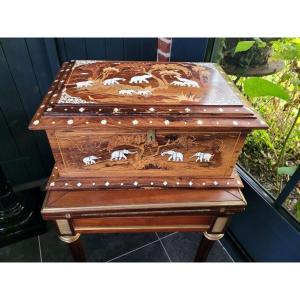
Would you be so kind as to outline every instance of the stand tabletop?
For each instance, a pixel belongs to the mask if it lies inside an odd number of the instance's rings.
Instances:
[[[244,210],[246,203],[240,189],[208,189],[204,190],[174,189],[151,189],[145,190],[141,189],[131,190],[105,190],[91,191],[87,190],[77,191],[48,191],[42,211],[44,218],[49,219],[67,215],[70,216],[93,215],[102,213],[107,215],[119,213],[146,212],[174,212],[179,211],[192,212],[196,210],[202,210],[206,213],[214,213],[219,212],[229,214],[240,212]]]

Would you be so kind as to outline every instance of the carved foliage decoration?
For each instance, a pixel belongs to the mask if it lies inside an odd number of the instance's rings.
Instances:
[[[72,103],[76,104],[78,100],[97,103],[102,103],[106,102],[113,103],[118,103],[123,102],[127,98],[137,103],[146,101],[146,98],[150,97],[154,100],[158,100],[162,103],[177,103],[181,101],[197,101],[203,96],[209,84],[211,69],[196,64],[180,63],[161,63],[139,62],[117,62],[93,61],[88,63],[76,63],[71,75],[66,85],[67,93],[72,100],[65,99],[59,100],[59,103]]]
[[[200,136],[171,134],[161,135],[158,134],[155,140],[147,140],[146,134],[133,134],[131,135],[118,135],[95,137],[76,137],[76,139],[68,140],[68,149],[65,150],[66,161],[74,167],[86,168],[93,169],[128,166],[133,169],[139,170],[160,169],[169,170],[178,168],[188,168],[211,167],[220,165],[221,161],[221,154],[223,150],[223,140],[210,136],[198,138]],[[126,154],[122,155],[122,159],[117,159],[119,151]],[[204,157],[201,153],[207,154]]]

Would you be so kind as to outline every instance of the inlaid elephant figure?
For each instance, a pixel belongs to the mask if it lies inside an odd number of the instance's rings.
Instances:
[[[102,157],[97,157],[92,155],[90,156],[85,157],[84,156],[83,161],[85,165],[89,165],[96,164],[96,160]]]
[[[153,93],[149,90],[139,90],[141,91],[137,91],[136,94],[142,96],[146,96],[146,97],[151,95]]]
[[[121,95],[131,95],[129,96],[134,95],[136,94],[136,91],[135,90],[127,89],[122,89],[124,90],[119,90],[118,94]]]
[[[169,155],[168,161],[183,161],[183,154],[181,152],[177,152],[172,150],[167,150],[169,151],[165,151],[161,153],[161,156]]]
[[[196,81],[187,79],[186,78],[176,77],[178,81],[174,81],[170,84],[172,85],[179,86],[196,87],[199,87],[199,85]]]
[[[126,149],[122,149],[124,150],[117,150],[112,152],[110,160],[112,161],[114,160],[118,160],[127,159],[126,155],[130,154],[134,154],[138,152],[134,151],[136,152],[132,152]]]
[[[151,78],[153,76],[150,74],[144,74],[146,75],[136,76],[132,77],[129,82],[130,83],[136,83],[134,84],[143,83],[149,83],[149,81],[147,79]]]
[[[112,79],[107,79],[103,81],[103,84],[107,86],[116,85],[120,84],[119,81],[124,81],[127,79],[123,78],[110,78]]]
[[[86,80],[88,81],[84,81],[78,82],[76,83],[76,87],[77,89],[82,88],[86,88],[92,86],[94,83],[94,81],[90,80]]]
[[[195,153],[191,158],[193,157],[197,157],[196,162],[200,161],[201,162],[210,162],[211,160],[214,156],[214,154],[199,152]]]

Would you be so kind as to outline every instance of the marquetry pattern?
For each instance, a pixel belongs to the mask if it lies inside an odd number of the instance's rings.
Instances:
[[[243,183],[235,170],[231,178],[210,178],[186,177],[182,178],[171,176],[166,179],[160,177],[156,178],[130,177],[121,178],[117,177],[101,177],[101,174],[97,177],[84,177],[78,178],[68,177],[68,178],[59,176],[58,168],[55,166],[50,177],[47,185],[47,189],[52,190],[65,190],[88,189],[118,189],[145,188],[143,189],[152,188],[195,188],[199,189],[216,188],[243,188]]]
[[[92,103],[58,104],[58,101],[65,90],[65,86],[71,73],[74,68],[74,62],[66,62],[62,67],[54,81],[45,96],[43,102],[38,109],[31,122],[30,129],[41,129],[82,126],[83,127],[98,127],[102,125],[106,125],[117,126],[121,128],[135,126],[143,128],[155,127],[171,127],[175,128],[179,127],[196,128],[216,127],[220,128],[235,127],[251,129],[258,128],[268,128],[267,124],[250,108],[250,105],[244,106],[242,104],[233,106],[223,105],[201,105],[197,102],[189,105],[159,105],[146,106],[144,105],[119,105],[115,106],[107,105],[97,105]],[[218,65],[213,65],[226,80],[227,84],[231,86],[237,97],[245,100],[240,92],[228,78],[222,69]]]

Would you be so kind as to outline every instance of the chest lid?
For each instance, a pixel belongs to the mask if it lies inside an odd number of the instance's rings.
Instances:
[[[111,120],[129,120],[128,127],[132,118],[141,117],[144,121],[148,118],[155,118],[164,124],[180,127],[184,124],[190,127],[202,125],[211,127],[217,125],[221,127],[228,127],[233,126],[255,128],[266,128],[267,126],[248,105],[242,99],[242,95],[219,66],[211,63],[139,62],[105,61],[88,61],[79,60],[64,63],[32,121],[30,129],[41,129],[71,126],[90,127],[100,122],[107,124],[107,117]],[[161,123],[142,123],[151,127],[156,126]],[[239,123],[231,119],[241,119],[245,122]],[[195,125],[194,118],[199,118]],[[191,117],[192,123],[188,122]]]

